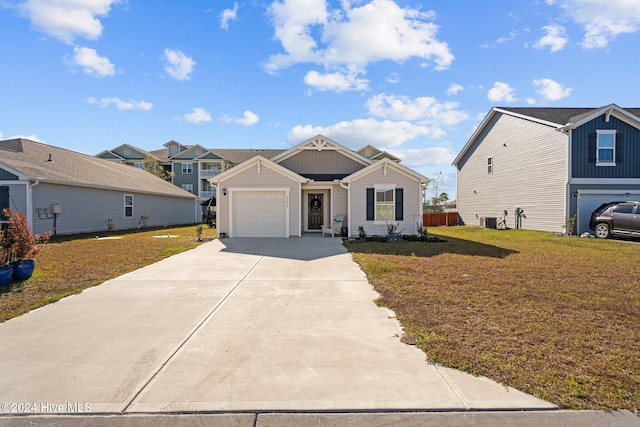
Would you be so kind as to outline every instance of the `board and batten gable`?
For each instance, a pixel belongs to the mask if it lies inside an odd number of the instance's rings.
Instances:
[[[358,227],[362,226],[368,236],[387,236],[387,221],[367,220],[367,189],[388,185],[390,188],[403,189],[403,219],[399,221],[390,221],[389,223],[398,224],[398,229],[402,234],[417,235],[417,224],[422,222],[422,185],[420,181],[389,166],[386,171],[382,167],[374,169],[369,173],[350,182],[349,187],[351,202],[349,224],[349,232],[351,236],[358,236]]]
[[[266,189],[288,189],[289,231],[289,236],[301,236],[300,220],[301,214],[301,183],[290,177],[285,175],[265,165],[263,161],[259,161],[242,168],[242,173],[234,173],[218,182],[217,192],[218,232],[230,235],[231,219],[230,205],[233,192]],[[255,210],[256,218],[261,214],[260,207],[256,205]],[[235,168],[228,171],[233,173]]]
[[[294,155],[286,158],[278,162],[278,164],[292,171],[302,175],[340,175],[345,176],[353,173],[367,166],[348,157],[336,150],[324,150],[320,151],[314,150],[302,150]]]
[[[515,208],[519,207],[524,210],[521,226],[526,229],[555,232],[562,232],[565,219],[566,186],[568,179],[568,136],[550,125],[496,111],[475,138],[455,164],[457,168],[457,209],[462,222],[467,225],[480,225],[480,217],[500,218],[507,211],[506,223],[508,227],[515,227]]]
[[[640,178],[640,129],[633,126],[611,115],[607,123],[604,114],[572,130],[571,141],[571,161],[572,178]],[[619,137],[616,143],[615,166],[596,166],[595,161],[595,135],[597,130],[615,130]]]
[[[33,209],[33,231],[38,234],[47,231],[53,231],[53,218],[42,214],[45,209],[51,209],[52,204],[61,204],[62,210],[56,221],[58,234],[71,234],[107,230],[106,219],[112,219],[115,229],[134,229],[138,227],[141,216],[147,215],[146,226],[175,225],[193,224],[198,207],[192,198],[180,198],[127,191],[123,191],[76,186],[61,185],[48,183],[40,183],[32,188],[34,204]],[[131,217],[125,217],[125,195],[133,195],[133,211]],[[37,214],[40,208],[41,214]]]

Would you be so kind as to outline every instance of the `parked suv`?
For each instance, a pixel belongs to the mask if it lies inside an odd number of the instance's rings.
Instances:
[[[603,204],[599,207],[591,214],[590,225],[590,229],[595,232],[596,237],[601,238],[607,238],[614,234],[636,236],[640,236],[640,202],[628,201],[626,202],[611,202]]]

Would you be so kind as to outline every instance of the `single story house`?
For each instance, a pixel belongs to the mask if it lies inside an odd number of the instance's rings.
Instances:
[[[195,196],[143,170],[22,138],[0,141],[0,208],[13,208],[24,212],[35,233],[50,231],[60,234],[70,234],[108,230],[107,222],[113,223],[113,229],[132,229],[143,225],[154,226],[200,223],[200,209]]]
[[[453,163],[457,170],[457,209],[462,222],[472,225],[488,224],[487,218],[500,218],[507,210],[507,226],[553,232],[563,232],[566,220],[576,216],[575,233],[589,232],[590,213],[602,203],[619,200],[640,200],[640,108],[622,108],[614,104],[598,108],[522,108],[496,107],[491,110],[470,138]]]
[[[429,179],[402,165],[394,158],[383,154],[377,159],[369,158],[321,135],[317,135],[288,150],[269,158],[257,155],[211,178],[210,182],[217,187],[217,231],[230,237],[283,237],[300,236],[305,232],[321,232],[330,229],[337,233],[358,237],[359,227],[369,235],[386,235],[388,224],[396,225],[405,234],[417,234],[418,226],[422,221],[422,196]],[[380,154],[379,150],[369,150],[371,154]]]

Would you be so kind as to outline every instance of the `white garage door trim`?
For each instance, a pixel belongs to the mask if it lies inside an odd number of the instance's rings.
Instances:
[[[615,190],[610,191],[604,190],[578,190],[577,207],[577,221],[576,228],[579,234],[586,232],[594,233],[589,228],[590,216],[593,211],[602,204],[613,201],[637,200],[640,199],[640,192]]]
[[[286,187],[282,188],[228,188],[230,199],[230,210],[229,221],[230,237],[289,237],[289,198],[290,188]]]

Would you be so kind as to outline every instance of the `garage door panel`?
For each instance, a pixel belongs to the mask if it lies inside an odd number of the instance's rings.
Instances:
[[[284,191],[239,191],[233,193],[233,237],[286,237],[286,195]]]

